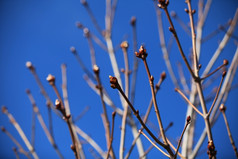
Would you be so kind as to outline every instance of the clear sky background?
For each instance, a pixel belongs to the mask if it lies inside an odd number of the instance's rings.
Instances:
[[[47,111],[44,98],[41,94],[32,75],[25,66],[26,61],[31,61],[36,68],[38,74],[53,102],[57,97],[45,79],[49,73],[55,75],[57,87],[61,89],[61,64],[65,63],[67,67],[69,100],[73,117],[79,115],[89,105],[89,110],[76,124],[96,140],[101,147],[106,151],[104,130],[100,115],[102,111],[100,99],[85,82],[83,78],[83,72],[73,55],[69,50],[70,46],[75,46],[87,67],[91,70],[90,56],[87,41],[80,30],[75,25],[76,21],[80,21],[99,37],[88,15],[78,0],[53,0],[49,1],[43,0],[39,1],[21,0],[0,0],[0,7],[0,105],[5,105],[19,123],[30,140],[31,134],[32,107],[24,90],[30,89],[47,124]],[[129,22],[132,16],[137,16],[138,49],[140,44],[144,44],[148,52],[148,62],[152,75],[158,80],[162,71],[167,71],[159,44],[156,16],[152,0],[130,1],[123,0],[118,2],[113,29],[113,43],[116,49],[122,40],[127,40],[131,45],[128,50],[129,54],[130,66],[132,66],[133,55],[132,38],[132,29]],[[158,94],[158,101],[164,126],[173,121],[174,125],[167,133],[168,137],[175,141],[182,133],[187,105],[183,99],[175,92],[171,79],[167,77]],[[237,0],[215,0],[212,5],[203,35],[207,35],[232,18],[238,6]],[[234,154],[227,135],[223,119],[219,118],[217,123],[212,130],[219,158],[234,158]],[[110,88],[108,76],[113,74],[107,53],[94,44],[96,52],[97,64],[101,69],[101,78],[105,86],[116,105],[121,108],[117,91]],[[75,158],[70,148],[71,141],[66,124],[53,113],[53,123],[56,142],[65,158]],[[139,69],[135,106],[144,114],[151,96],[150,88],[144,67],[141,62]],[[36,122],[36,139],[35,148],[40,158],[57,158],[57,155],[49,143],[37,120]],[[237,112],[237,100],[238,88],[230,92],[227,102],[227,113],[234,139],[238,144]],[[205,66],[211,58],[225,32],[221,32],[202,46],[201,63]],[[0,132],[0,158],[9,159],[15,157],[12,148],[15,144],[4,134]],[[89,4],[101,28],[104,28],[105,1],[91,0]],[[182,20],[187,24],[190,20],[184,10],[188,5],[182,1],[170,1],[169,11],[175,10]],[[231,39],[219,58],[214,67],[219,66],[224,58],[231,60],[236,49],[235,40]],[[191,48],[191,42],[189,37],[181,28],[178,23],[174,22],[175,26],[178,30],[178,35],[181,39],[183,48],[187,56]],[[188,72],[181,58],[175,42],[172,46],[170,56],[175,70],[178,62],[182,63],[187,76]],[[0,125],[5,127],[9,131],[24,145],[17,133],[6,117],[1,112],[0,117]],[[120,136],[120,117],[116,116],[115,136],[113,141],[115,152],[118,152]],[[168,27],[167,19],[163,16],[166,40],[168,42],[171,36]],[[120,69],[124,67],[122,52],[119,48],[116,53]],[[197,139],[204,127],[204,123],[200,117],[195,135]],[[127,153],[132,141],[131,131],[128,129],[125,148]],[[161,157],[161,153],[154,148],[148,156],[150,158]],[[90,146],[84,142],[84,149],[87,158],[93,158],[89,152]],[[150,122],[157,126],[155,114],[151,113]],[[198,158],[205,158],[206,154],[204,145]],[[145,149],[151,144],[142,136]],[[208,96],[213,87],[209,87],[204,94]],[[137,158],[136,149],[133,150],[132,158]],[[218,86],[220,79],[219,77],[212,86]],[[238,81],[237,74],[234,80],[235,85]],[[108,107],[108,115],[113,111]],[[193,1],[193,6],[197,5],[197,1]],[[237,28],[234,35],[238,36]],[[157,128],[152,131],[156,132]]]

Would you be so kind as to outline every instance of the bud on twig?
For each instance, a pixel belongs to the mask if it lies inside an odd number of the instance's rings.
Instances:
[[[49,74],[46,79],[49,83],[49,84],[53,86],[54,84],[55,86],[55,77],[53,75]]]
[[[145,59],[146,58],[148,54],[147,54],[146,50],[143,45],[141,45],[139,51],[140,52],[135,52],[135,55],[139,58]]]

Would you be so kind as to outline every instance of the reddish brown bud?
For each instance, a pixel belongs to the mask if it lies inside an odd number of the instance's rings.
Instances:
[[[189,10],[186,8],[183,10],[187,13],[189,13]]]
[[[80,0],[81,4],[85,6],[88,5],[87,1],[85,0]]]
[[[29,61],[26,62],[26,67],[32,71],[35,70],[35,69],[31,62]]]
[[[140,52],[135,52],[136,56],[139,58],[145,59],[146,58],[148,54],[147,54],[146,50],[143,45],[141,45],[139,51]]]
[[[174,29],[171,27],[169,27],[169,31],[173,33],[175,33]]]
[[[219,110],[222,112],[225,112],[226,110],[226,106],[224,104],[221,104],[220,108],[219,106]]]
[[[61,103],[59,99],[56,99],[55,102],[56,109],[61,109]]]
[[[5,132],[6,130],[2,125],[1,130],[1,131]]]
[[[227,73],[227,71],[223,71],[222,76],[223,77],[225,77]]]
[[[3,113],[7,113],[8,111],[6,106],[2,106],[2,111]]]
[[[163,9],[167,7],[169,3],[169,1],[168,0],[164,1],[166,0],[158,0],[159,3],[158,6],[159,7]]]
[[[71,48],[70,46],[70,51],[74,54],[76,54],[77,53],[76,48],[72,46]]]
[[[223,62],[224,65],[228,65],[229,64],[228,60],[224,59]]]
[[[187,116],[187,120],[186,118],[187,123],[190,123],[191,120],[191,116]]]
[[[195,14],[196,12],[196,10],[192,10],[192,14]]]
[[[154,78],[151,74],[150,81],[152,81],[153,83],[154,79]]]
[[[83,29],[84,35],[87,39],[90,35],[90,32],[88,28],[85,28]]]
[[[93,68],[94,73],[97,74],[99,73],[99,67],[96,65],[94,65]]]
[[[46,79],[49,83],[49,84],[53,86],[54,84],[55,86],[55,77],[53,75],[49,74]]]
[[[76,152],[76,149],[74,145],[71,145],[70,147],[72,151]]]
[[[202,65],[203,64],[199,64],[198,67],[198,69],[201,69]]]
[[[112,111],[112,117],[114,118],[116,114],[115,110],[113,113]]]
[[[162,72],[160,76],[161,80],[164,80],[166,77],[166,73],[164,72]]]
[[[110,81],[111,85],[111,86],[113,89],[118,88],[118,82],[116,77],[109,76]]]
[[[83,29],[84,27],[82,23],[80,22],[76,22],[76,26],[80,29]]]
[[[29,89],[26,89],[26,93],[29,94],[31,93]]]
[[[129,45],[127,41],[123,41],[120,46],[122,47],[120,48],[123,48],[128,49]]]
[[[130,23],[133,27],[134,26],[136,25],[136,17],[134,16],[132,16]]]

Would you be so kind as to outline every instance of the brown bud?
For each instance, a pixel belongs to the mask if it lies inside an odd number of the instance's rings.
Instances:
[[[136,25],[136,17],[134,16],[132,16],[130,23],[133,27],[134,26]]]
[[[84,35],[87,39],[90,35],[90,32],[88,28],[85,28],[83,29]]]
[[[126,49],[130,46],[129,45],[127,41],[123,41],[120,46],[122,47],[120,48],[124,48]]]
[[[173,33],[175,33],[173,28],[171,27],[169,27],[169,31]]]
[[[76,152],[76,149],[74,145],[71,145],[70,147],[72,151]]]
[[[8,111],[6,106],[2,106],[2,111],[3,113],[7,113]]]
[[[26,93],[29,94],[31,93],[29,89],[26,89]]]
[[[55,86],[55,77],[53,75],[49,74],[46,79],[49,83],[49,84],[53,86],[54,84]]]
[[[164,72],[162,72],[160,76],[161,80],[164,80],[166,77],[166,73]]]
[[[55,101],[55,105],[56,109],[61,109],[61,103],[59,99],[56,99]]]
[[[189,10],[186,8],[183,10],[187,13],[189,13]]]
[[[196,10],[192,10],[192,14],[195,14],[196,12]]]
[[[1,131],[5,132],[6,130],[2,125],[1,130]]]
[[[99,73],[99,67],[96,65],[94,65],[93,68],[94,73],[97,74]]]
[[[202,66],[202,64],[199,64],[198,67],[200,70]]]
[[[85,0],[80,0],[81,4],[85,6],[88,5],[87,1]]]
[[[135,52],[136,56],[139,58],[145,59],[146,58],[148,54],[147,54],[146,50],[142,44],[139,49],[139,52]]]
[[[82,23],[80,22],[76,22],[76,26],[80,29],[83,29],[84,27]]]
[[[179,91],[178,90],[178,88],[175,88],[175,92]]]
[[[70,51],[74,54],[76,54],[77,53],[76,48],[72,46],[71,48],[70,46]]]
[[[224,65],[228,65],[229,64],[228,60],[224,59],[223,62]]]
[[[214,144],[212,140],[211,139],[208,143],[208,150],[213,151],[215,150],[215,148]]]
[[[187,116],[187,120],[186,118],[187,123],[190,123],[191,120],[191,116]]]
[[[220,108],[219,106],[219,110],[222,112],[225,112],[226,110],[226,106],[224,104],[221,104]]]
[[[151,74],[150,81],[152,81],[153,83],[154,79],[154,78]]]
[[[227,71],[223,71],[222,76],[223,77],[225,77],[227,73]]]
[[[113,88],[114,89],[118,87],[118,82],[116,77],[109,76],[110,81],[112,89]]]
[[[114,118],[116,114],[116,112],[114,110],[112,113],[112,117]]]
[[[29,61],[26,62],[26,67],[32,71],[35,70],[35,69],[31,62]]]

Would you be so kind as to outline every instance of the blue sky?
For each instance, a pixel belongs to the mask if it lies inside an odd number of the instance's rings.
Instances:
[[[30,89],[43,116],[47,122],[47,110],[45,106],[45,100],[41,94],[30,72],[26,69],[25,65],[26,61],[31,61],[36,68],[38,74],[53,102],[56,98],[54,92],[45,79],[49,73],[55,75],[57,87],[61,89],[61,64],[65,63],[67,67],[69,100],[72,113],[75,118],[78,115],[88,106],[91,108],[76,124],[94,138],[103,149],[106,150],[104,130],[100,115],[102,111],[100,99],[88,86],[83,78],[83,72],[73,55],[69,50],[70,46],[75,46],[88,69],[91,69],[90,56],[87,41],[83,35],[82,31],[75,27],[75,22],[80,21],[99,37],[85,10],[81,5],[79,0],[69,0],[71,1],[58,0],[46,1],[14,0],[10,1],[2,0],[0,2],[0,72],[1,76],[0,81],[0,106],[5,105],[14,116],[30,140],[31,130],[32,107],[25,92],[26,89]],[[162,53],[159,44],[158,32],[154,6],[152,1],[148,0],[137,1],[133,0],[129,1],[119,1],[113,27],[113,42],[116,47],[122,40],[126,40],[131,44],[128,50],[129,54],[130,66],[132,66],[133,55],[132,38],[132,30],[129,23],[132,16],[137,16],[138,49],[140,44],[144,44],[149,54],[148,59],[148,63],[152,74],[157,82],[162,71],[167,71],[162,57]],[[158,101],[164,125],[174,122],[174,126],[167,133],[169,137],[176,140],[180,135],[183,128],[186,110],[187,106],[183,99],[174,91],[174,87],[170,78],[167,78],[163,84],[158,94]],[[219,0],[213,2],[204,31],[204,36],[215,30],[220,24],[224,24],[233,16],[238,5],[237,1],[233,0],[224,1]],[[121,108],[118,96],[117,91],[110,88],[108,76],[113,74],[107,53],[103,50],[94,44],[96,52],[97,64],[101,69],[101,78],[104,85],[117,105]],[[73,154],[69,147],[71,141],[66,124],[53,113],[54,132],[56,141],[65,158],[74,158]],[[139,69],[136,98],[135,104],[142,114],[145,113],[151,94],[146,74],[144,67],[141,62]],[[219,158],[228,157],[234,157],[232,149],[228,139],[222,118],[219,118],[218,123],[214,126],[213,131]],[[41,158],[53,158],[58,157],[54,151],[37,121],[36,124],[36,151]],[[227,106],[233,108],[227,110],[228,120],[231,121],[230,125],[236,144],[238,142],[237,116],[238,110],[236,106],[238,90],[236,89],[231,91],[227,101]],[[211,58],[224,34],[222,31],[213,39],[204,44],[202,48],[201,63],[205,66]],[[104,28],[105,1],[99,1],[93,0],[88,2],[100,26]],[[5,134],[0,133],[1,146],[0,155],[1,158],[15,158],[12,149],[14,145]],[[187,24],[189,19],[183,8],[187,7],[185,1],[175,2],[171,1],[169,7],[170,11],[175,10],[183,21]],[[233,38],[229,43],[216,63],[214,67],[219,66],[224,58],[231,60],[236,49]],[[178,30],[178,36],[180,37],[185,52],[189,52],[191,47],[191,42],[188,35],[183,31],[176,21],[175,26]],[[178,61],[182,62],[186,76],[188,73],[178,51],[177,47],[174,43],[171,49],[171,59],[175,68]],[[8,119],[1,112],[0,119],[0,125],[4,126],[9,131],[24,145],[12,125],[10,125]],[[120,117],[116,115],[115,137],[114,146],[116,153],[119,148],[120,128]],[[120,68],[124,67],[123,59],[121,50],[117,50],[116,55],[118,62]],[[167,19],[163,17],[165,31],[166,41],[171,37],[171,33],[167,30],[168,26]],[[204,122],[199,118],[198,130],[194,136],[199,137],[201,129],[204,127]],[[126,153],[131,142],[131,132],[127,131]],[[88,159],[93,157],[88,151],[90,145],[86,144],[84,150]],[[160,155],[160,152],[154,149],[149,155],[150,158]],[[145,143],[145,148],[151,144],[143,137],[141,138]],[[213,86],[218,86],[220,80],[216,80]],[[236,75],[233,84],[237,84],[238,76]],[[212,87],[205,92],[205,96],[209,94]],[[155,117],[153,114],[149,121],[154,121]],[[132,156],[137,157],[135,149]],[[112,111],[109,107],[108,111],[110,115]],[[238,35],[237,28],[234,35]],[[204,152],[201,157],[207,156]],[[198,2],[194,1],[193,6]]]

